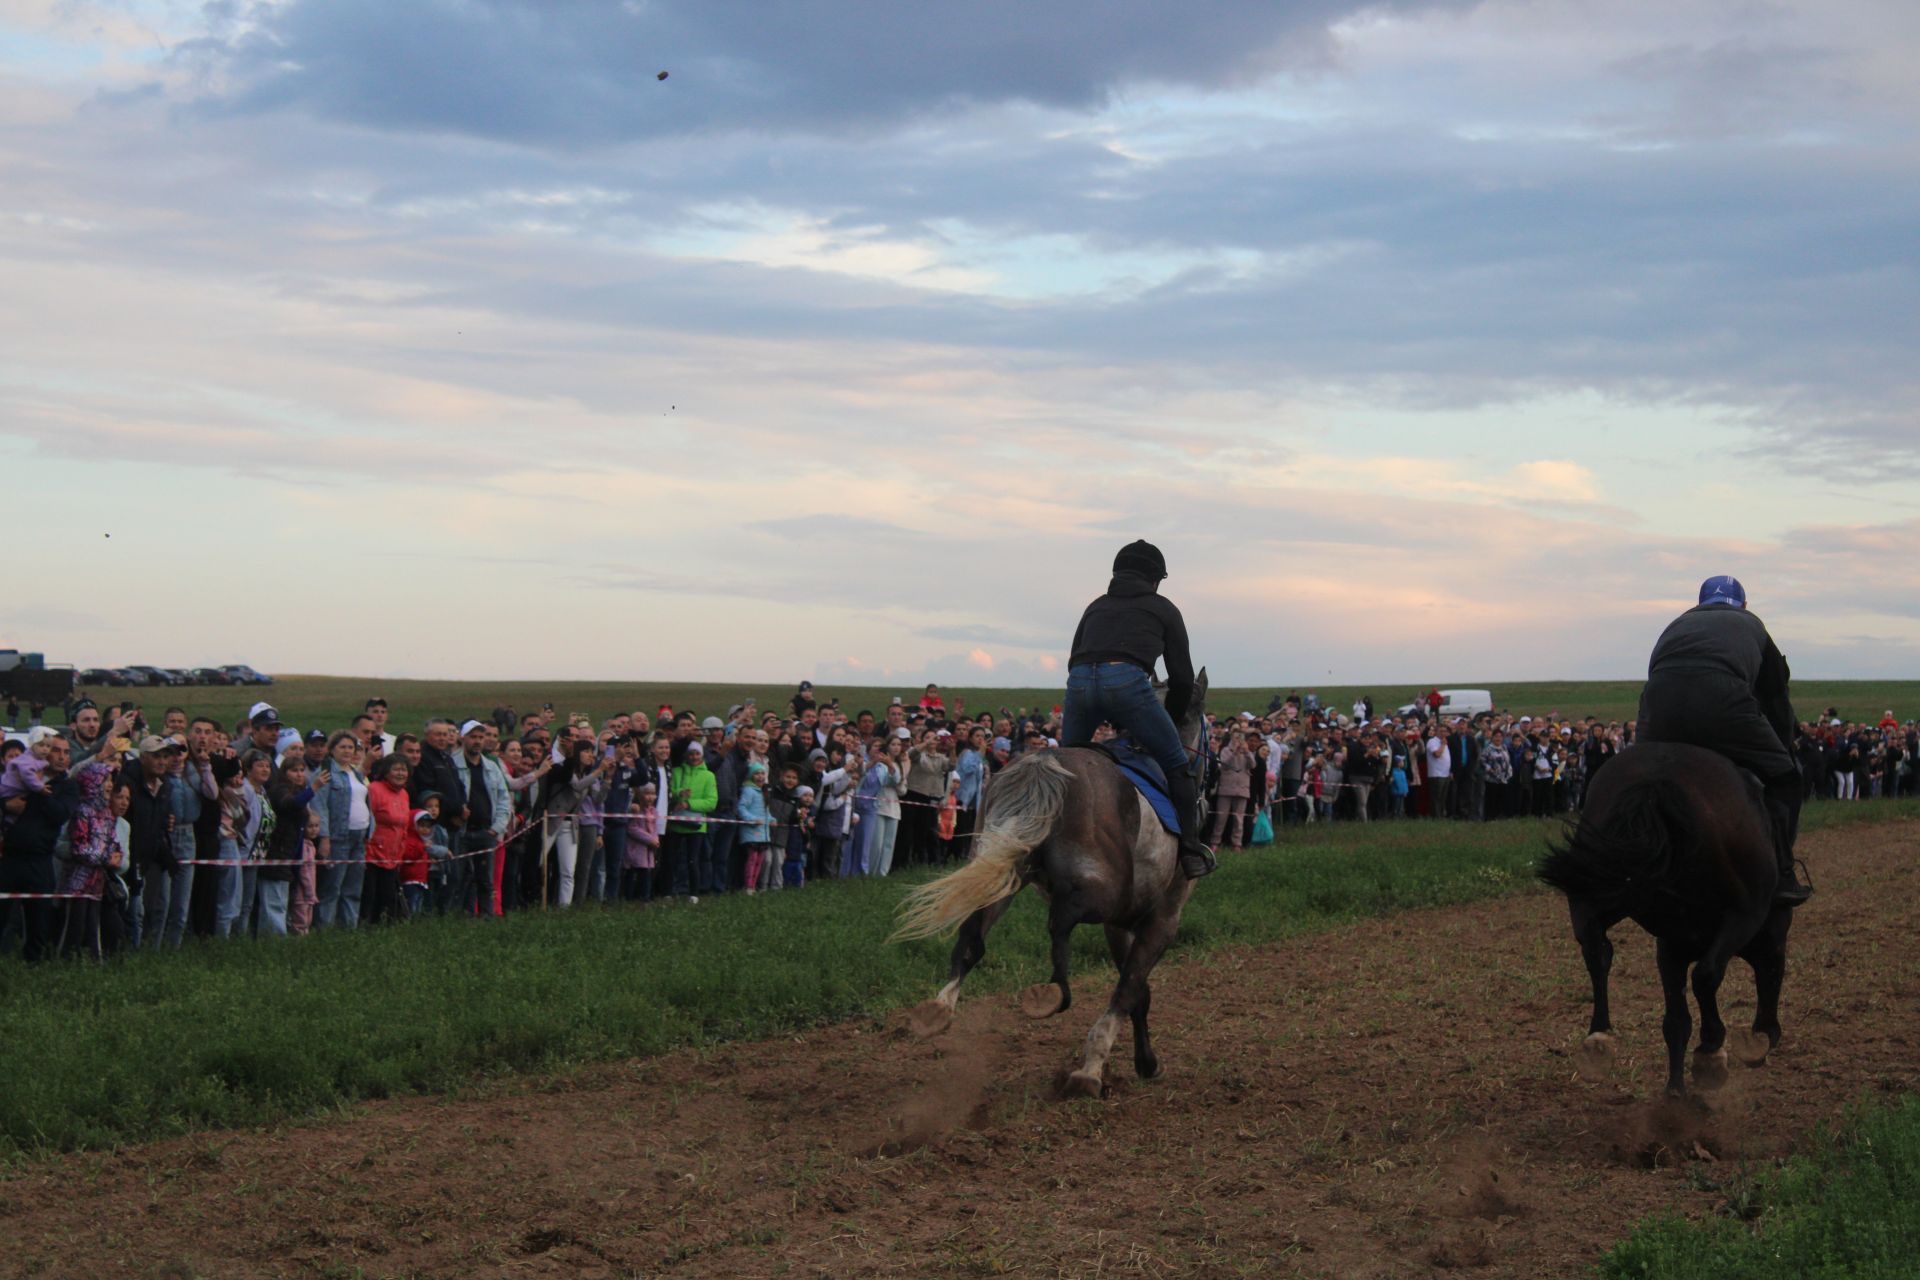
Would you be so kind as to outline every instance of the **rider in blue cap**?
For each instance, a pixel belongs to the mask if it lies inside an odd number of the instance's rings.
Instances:
[[[1161,764],[1181,826],[1179,863],[1190,880],[1207,874],[1216,867],[1213,854],[1199,837],[1198,786],[1175,724],[1189,707],[1195,679],[1183,618],[1175,604],[1158,594],[1158,584],[1168,576],[1164,556],[1153,544],[1136,540],[1116,554],[1108,591],[1086,607],[1070,651],[1068,685],[1063,707],[1062,743],[1070,745],[1087,743],[1103,721],[1125,731]],[[1154,694],[1151,679],[1156,662],[1164,658],[1167,688],[1164,708]]]
[[[1797,880],[1792,849],[1804,790],[1792,750],[1796,722],[1788,694],[1790,669],[1760,618],[1748,610],[1745,590],[1737,579],[1720,574],[1701,583],[1699,603],[1668,626],[1654,647],[1640,704],[1637,735],[1641,741],[1689,743],[1714,749],[1757,776],[1763,784],[1767,808],[1774,828],[1780,873],[1775,902],[1794,907],[1807,900],[1813,890]]]

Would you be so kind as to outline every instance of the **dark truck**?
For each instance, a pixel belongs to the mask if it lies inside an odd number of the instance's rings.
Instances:
[[[26,653],[13,649],[0,649],[0,701],[32,707],[62,707],[72,696],[75,685],[75,670],[70,666],[47,666],[41,653]]]

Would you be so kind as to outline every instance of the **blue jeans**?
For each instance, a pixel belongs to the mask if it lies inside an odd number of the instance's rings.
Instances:
[[[602,856],[600,862],[603,872],[592,887],[593,897],[604,902],[612,902],[621,899],[622,872],[628,835],[626,823],[616,816],[602,829]]]
[[[740,827],[729,822],[710,824],[707,841],[709,872],[706,888],[698,891],[717,894],[726,892],[732,883],[731,859]],[[733,819],[735,812],[716,812],[715,817]]]
[[[256,899],[258,907],[258,931],[261,936],[285,936],[287,932],[287,909],[292,885],[290,881],[277,881],[258,879],[256,883]]]
[[[1063,708],[1062,745],[1089,743],[1102,721],[1129,733],[1137,744],[1152,755],[1168,774],[1192,767],[1175,725],[1154,694],[1148,673],[1131,663],[1109,662],[1071,667]]]
[[[357,927],[365,870],[364,862],[368,832],[364,829],[333,837],[330,842],[329,863],[316,869],[316,902],[312,928],[336,927],[350,929]]]
[[[236,865],[227,865],[214,868],[217,875],[216,916],[213,937],[220,938],[232,936],[245,931],[242,917],[250,905],[250,885],[243,867]],[[236,841],[222,836],[217,857],[225,862],[241,858]]]
[[[858,820],[844,846],[840,873],[842,878],[870,874],[875,863],[872,837],[879,825],[875,819],[874,801],[856,799],[852,809]]]
[[[672,862],[670,880],[672,896],[683,898],[699,891],[706,862],[707,834],[695,832],[669,832],[663,845],[664,849],[669,850]]]
[[[176,949],[181,945],[186,927],[195,871],[193,865],[182,865],[169,873],[157,864],[145,868],[143,938],[150,946]],[[197,857],[195,834],[191,827],[177,828],[172,836],[172,847],[177,857],[188,863]]]

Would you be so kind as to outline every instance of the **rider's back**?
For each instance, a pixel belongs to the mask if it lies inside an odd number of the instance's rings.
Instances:
[[[1682,614],[1669,625],[1655,644],[1649,663],[1649,676],[1681,672],[1709,672],[1733,676],[1753,690],[1785,685],[1784,661],[1760,618],[1746,610],[1714,605],[1699,605]]]
[[[1179,690],[1191,684],[1193,676],[1184,621],[1176,605],[1157,593],[1152,583],[1125,573],[1112,578],[1107,592],[1088,605],[1074,636],[1068,666],[1117,661],[1130,662],[1151,673],[1164,656],[1169,684]]]

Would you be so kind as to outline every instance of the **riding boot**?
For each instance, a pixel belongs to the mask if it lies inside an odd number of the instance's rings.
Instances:
[[[1179,858],[1182,871],[1191,880],[1201,878],[1214,870],[1217,864],[1213,853],[1203,842],[1200,834],[1199,799],[1197,783],[1189,769],[1175,769],[1168,773],[1168,792],[1180,823]]]
[[[1778,869],[1778,883],[1774,900],[1779,905],[1794,907],[1806,902],[1813,892],[1811,887],[1800,882],[1797,875],[1793,853],[1799,815],[1800,781],[1796,773],[1770,782],[1765,787],[1766,806],[1773,831]]]

